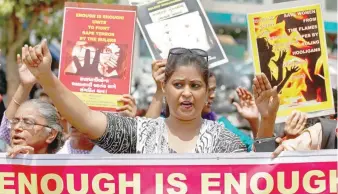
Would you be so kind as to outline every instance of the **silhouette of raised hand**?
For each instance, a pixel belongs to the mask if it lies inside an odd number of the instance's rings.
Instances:
[[[90,63],[90,56],[91,54],[89,49],[86,49],[84,60],[84,66],[81,66],[81,65],[77,56],[73,56],[74,65],[75,65],[77,70],[76,73],[67,72],[66,74],[71,75],[92,76],[103,76],[99,73],[98,68],[98,67],[100,60],[100,51],[98,50],[96,50],[94,58],[92,63]]]
[[[272,60],[278,67],[283,67],[283,63],[286,56],[287,51],[286,53],[286,51],[281,51],[278,59],[276,60],[278,61]]]
[[[292,75],[292,74],[297,72],[301,69],[297,66],[293,66],[289,69],[291,70],[286,69],[286,75],[287,77]]]
[[[284,69],[283,63],[285,59],[286,55],[287,52],[285,51],[281,51],[279,54],[279,56],[277,60],[278,61],[272,60],[276,65],[278,69],[278,76],[276,80],[275,81],[273,78],[271,82],[272,86],[280,85],[282,83],[283,79],[283,67]],[[277,89],[278,91],[278,88]]]
[[[297,66],[293,66],[289,69],[286,68],[286,75],[285,77],[279,85],[278,83],[277,90],[279,94],[280,92],[293,73],[297,72],[301,69]]]

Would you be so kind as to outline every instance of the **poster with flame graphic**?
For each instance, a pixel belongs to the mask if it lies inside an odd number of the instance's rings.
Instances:
[[[272,10],[248,14],[248,22],[254,62],[254,68],[256,73],[265,73],[272,86],[277,86],[280,98],[280,106],[278,112],[277,122],[284,122],[287,116],[295,109],[308,113],[308,117],[314,117],[332,114],[334,113],[334,109],[331,85],[330,80],[326,47],[326,43],[320,4],[308,5],[289,8],[280,8],[280,4],[276,4],[279,8]],[[293,5],[288,2],[289,7]]]

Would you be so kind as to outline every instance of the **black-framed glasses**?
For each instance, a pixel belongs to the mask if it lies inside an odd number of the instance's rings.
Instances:
[[[20,124],[23,129],[27,129],[30,130],[36,125],[44,127],[51,129],[51,127],[50,126],[37,123],[34,121],[30,119],[25,118],[21,119],[14,118],[14,119],[9,120],[9,121],[11,128],[14,128],[17,124],[21,123]]]
[[[200,56],[206,59],[207,63],[208,61],[208,53],[205,51],[201,49],[193,48],[195,49],[190,49],[179,47],[175,48],[173,48],[169,50],[168,58],[169,60],[170,55],[179,55],[184,54],[188,52],[189,52],[196,55]]]

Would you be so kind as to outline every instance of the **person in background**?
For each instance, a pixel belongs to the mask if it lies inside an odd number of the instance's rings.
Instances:
[[[216,114],[211,108],[215,98],[216,88],[217,84],[215,75],[213,73],[209,73],[208,84],[208,99],[204,106],[201,114],[203,119],[214,121],[218,121],[220,123],[224,125],[224,127],[240,137],[241,141],[247,146],[248,151],[251,151],[253,142],[252,138],[246,135],[233,125],[231,124],[229,120],[222,116],[218,119]],[[152,118],[156,118],[160,116],[166,117],[170,114],[167,107],[165,113],[161,112],[163,102],[164,94],[162,91],[161,84],[164,80],[165,76],[165,70],[166,60],[160,60],[152,62],[152,75],[157,87],[156,91],[145,117]],[[244,93],[244,89],[242,89],[243,93],[241,93],[240,97],[241,101],[241,105],[236,104],[241,111],[243,117],[255,120],[249,123],[258,123],[258,119],[259,113],[256,107],[256,112],[257,114],[255,119],[253,115],[255,112],[251,113],[251,105],[243,103],[245,102],[247,97]],[[248,115],[250,117],[244,117]]]
[[[64,145],[61,150],[60,150],[55,154],[108,154],[108,152],[107,152],[98,146],[93,143],[87,136],[79,132],[76,128],[72,127],[70,127],[70,135],[69,139],[67,139]],[[135,100],[131,95],[123,95],[123,97],[118,101],[124,103],[124,106],[118,108],[117,110],[117,114],[127,117],[135,117],[136,115],[137,108]]]
[[[4,117],[3,116],[3,114],[5,110],[4,102],[3,101],[1,93],[0,96],[0,118]],[[3,152],[5,152],[7,149],[7,145],[1,138],[0,141],[0,153]]]
[[[326,149],[337,149],[338,144],[337,128],[337,124],[336,120],[325,117],[317,117],[308,119],[306,113],[301,112],[295,109],[287,119],[285,123],[279,126],[279,128],[284,127],[282,134],[280,131],[276,141],[280,144],[276,150],[272,154],[273,158],[277,157],[282,151],[304,151]]]
[[[169,117],[165,119],[160,117],[155,119],[144,118],[140,117],[136,118],[124,117],[111,113],[107,113],[91,110],[59,81],[52,73],[50,69],[51,61],[51,56],[45,40],[33,48],[30,46],[30,52],[25,58],[25,62],[34,76],[36,77],[59,111],[69,122],[73,126],[79,131],[86,135],[102,148],[111,153],[218,153],[245,152],[246,148],[239,138],[219,124],[215,122],[202,119],[201,114],[203,108],[208,98],[208,56],[206,52],[202,50],[195,49],[171,48],[165,72],[165,79],[162,87],[170,112]]]
[[[263,72],[255,76],[253,80],[253,93],[255,101],[258,111],[260,115],[260,120],[256,138],[270,138],[274,136],[274,128],[280,101],[278,95],[277,86],[272,87],[269,81]]]
[[[2,94],[0,94],[0,118],[4,117],[3,116],[3,112],[4,113],[6,108],[5,107]]]
[[[337,123],[333,120],[319,118],[320,122],[317,123],[302,131],[301,134],[296,137],[291,139],[287,139],[277,138],[276,141],[280,144],[272,154],[272,158],[276,157],[283,151],[307,151],[311,150],[330,149],[337,149],[338,138],[337,133]]]
[[[333,100],[334,104],[335,114],[329,116],[331,117],[328,119],[338,120],[337,111],[338,106],[337,101],[338,103],[337,98],[337,89],[332,88]]]
[[[236,89],[236,92],[239,98],[239,103],[235,102],[233,104],[236,108],[238,112],[242,117],[248,121],[252,130],[252,132],[254,139],[257,135],[257,133],[259,126],[259,113],[256,105],[252,95],[249,91],[244,88],[240,87]],[[218,122],[222,123],[225,127],[240,137],[243,142],[247,147],[248,151],[252,151],[253,139],[249,136],[233,125],[226,117],[222,116],[218,117]]]
[[[328,135],[323,135],[325,130],[321,128],[319,122],[313,125],[306,129],[304,128],[306,121],[306,116],[294,112],[287,120],[286,125],[285,132],[288,137],[283,139],[279,137],[273,140],[280,144],[273,152],[271,156],[274,158],[278,156],[281,152],[286,150],[291,151],[317,150],[321,148],[327,141]],[[258,138],[265,137],[274,137],[274,125],[278,110],[279,106],[279,100],[276,86],[272,88],[269,82],[264,74],[256,75],[254,79],[253,91],[255,99],[255,102],[261,115],[261,119],[257,135]],[[269,148],[265,150],[269,150]]]
[[[278,142],[281,143],[280,149],[278,153],[282,150],[304,150],[327,149],[337,149],[337,121],[333,118],[336,118],[337,113],[337,94],[335,89],[333,89],[333,97],[335,108],[335,112],[336,114],[327,116],[318,117],[310,118],[308,119],[306,114],[297,110],[293,111],[284,124],[278,125],[275,129],[278,135]],[[304,138],[311,138],[311,146],[308,142],[308,140],[304,140]],[[282,126],[284,130],[280,133]],[[308,132],[310,134],[302,134]],[[284,144],[289,145],[284,147]],[[289,139],[291,141],[285,141]]]
[[[1,69],[0,70],[0,117],[1,119],[5,110],[5,105],[3,100],[3,96],[6,94],[7,90],[7,84],[5,72]],[[0,65],[1,67],[1,63]]]
[[[256,138],[258,132],[259,126],[259,120],[260,114],[257,107],[255,103],[255,98],[254,100],[253,94],[246,89],[242,87],[237,87],[236,92],[239,98],[239,102],[233,102],[233,104],[236,108],[239,114],[248,121],[254,138]]]
[[[62,147],[56,154],[95,154],[108,153],[105,151],[101,148],[97,146],[89,139],[83,134],[79,132],[79,131],[72,127],[70,127],[69,133],[69,138],[67,139]]]
[[[3,98],[7,91],[7,84],[5,72],[0,68],[0,118],[2,118],[6,108],[5,107],[4,99]],[[0,152],[5,152],[7,148],[7,144],[2,140],[0,138]],[[1,63],[0,66],[1,67]]]
[[[289,115],[285,123],[284,131],[284,135],[283,139],[285,140],[288,139],[292,139],[298,136],[302,133],[304,129],[310,127],[305,125],[307,125],[307,114],[297,110],[293,110],[295,111],[292,111],[291,115]]]

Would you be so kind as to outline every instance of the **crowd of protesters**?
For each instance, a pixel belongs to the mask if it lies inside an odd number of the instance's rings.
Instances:
[[[212,110],[216,89],[216,77],[208,68],[208,53],[198,49],[172,48],[167,59],[153,62],[152,67],[152,74],[157,88],[147,112],[144,117],[137,116],[137,106],[133,97],[129,95],[125,95],[119,100],[125,104],[114,112],[102,112],[92,110],[63,85],[51,71],[51,55],[45,39],[39,44],[33,47],[23,46],[21,55],[17,56],[18,70],[21,82],[15,94],[10,101],[2,117],[0,129],[0,138],[8,145],[5,151],[10,157],[14,157],[18,154],[111,154],[134,153],[224,153],[273,151],[272,157],[277,157],[283,150],[294,151],[302,151],[326,149],[337,149],[337,114],[319,118],[307,118],[306,114],[295,110],[288,117],[285,123],[275,125],[279,103],[277,87],[272,87],[267,78],[264,74],[255,75],[252,88],[253,94],[246,88],[237,88],[237,94],[240,100],[234,104],[240,115],[250,123],[253,136],[249,136],[242,132],[223,116],[216,115]],[[42,86],[43,92],[35,99],[27,100],[32,88],[36,83]],[[337,107],[336,90],[334,96],[335,107]],[[270,144],[259,144],[267,141],[274,141]]]

